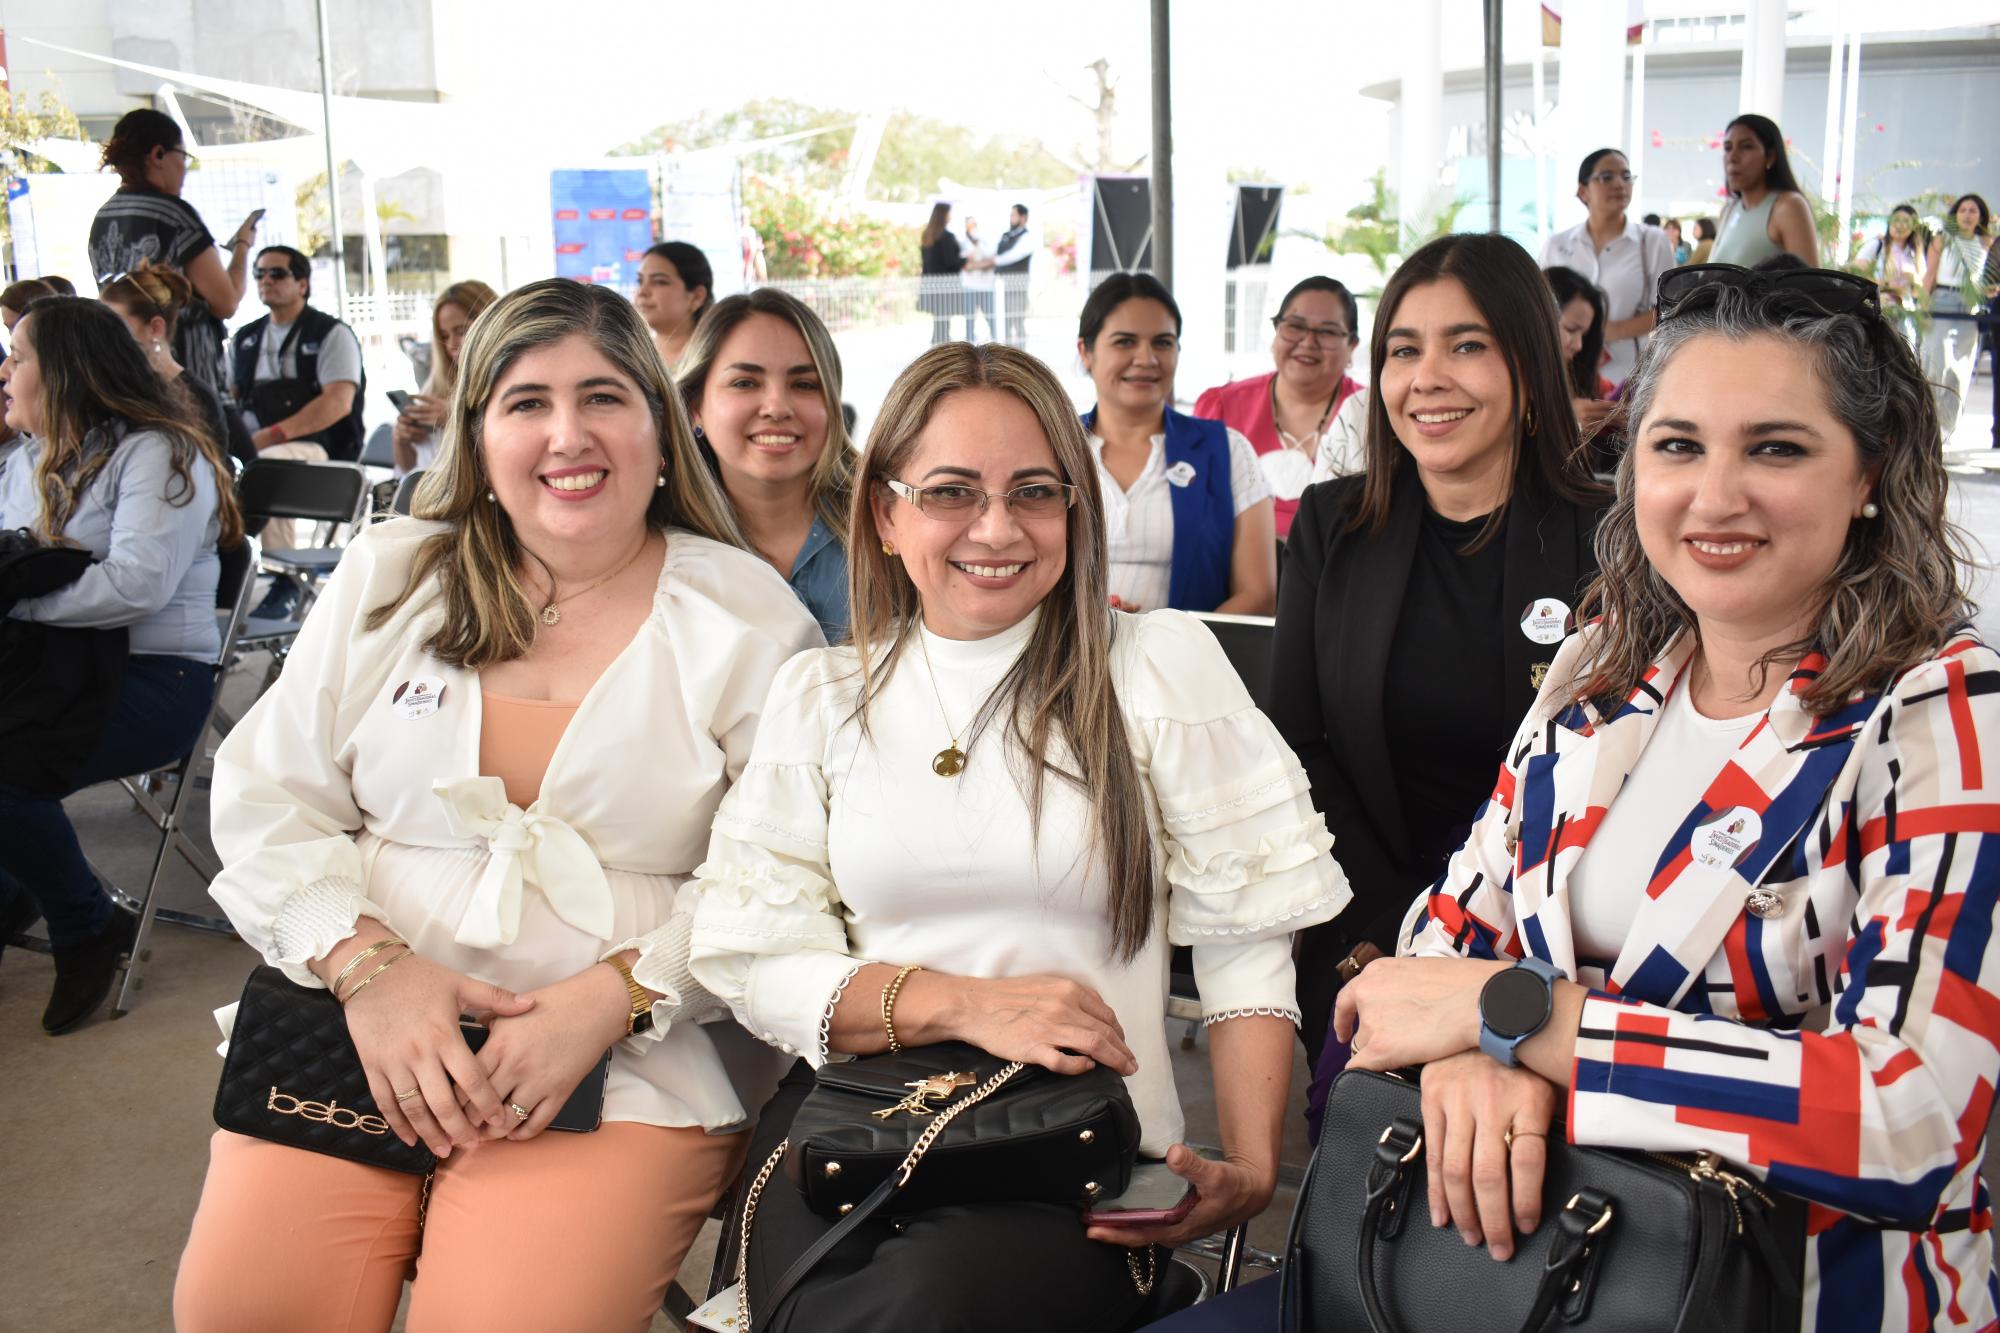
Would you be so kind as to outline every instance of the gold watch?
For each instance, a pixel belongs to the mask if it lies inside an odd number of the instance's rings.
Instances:
[[[652,1009],[654,1001],[650,993],[636,981],[631,970],[620,957],[614,955],[605,961],[616,969],[628,990],[631,1006],[628,1018],[627,1036],[637,1035],[649,1032],[653,1025]]]

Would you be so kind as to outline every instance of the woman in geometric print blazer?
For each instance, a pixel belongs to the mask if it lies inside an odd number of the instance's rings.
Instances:
[[[1912,354],[1844,274],[1683,273],[1663,283],[1660,328],[1628,392],[1617,501],[1597,532],[1603,575],[1587,605],[1599,615],[1560,651],[1467,842],[1411,917],[1399,958],[1379,961],[1341,992],[1335,1026],[1354,1039],[1354,1064],[1377,1069],[1422,1064],[1432,1217],[1503,1260],[1540,1219],[1546,1133],[1594,1146],[1714,1154],[1809,1205],[1804,1273],[1806,1329],[1991,1329],[1997,1316],[1992,1216],[1979,1169],[2000,1066],[2000,657],[1968,634],[1935,415]]]

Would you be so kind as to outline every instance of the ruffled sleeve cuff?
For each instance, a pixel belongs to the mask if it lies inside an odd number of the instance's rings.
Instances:
[[[747,765],[714,817],[713,826],[715,836],[799,860],[822,864],[827,863],[827,794],[824,774],[816,764],[754,761]]]
[[[342,876],[328,876],[308,883],[285,898],[278,908],[272,927],[272,945],[266,960],[296,984],[323,989],[324,983],[305,964],[323,957],[336,946],[356,933],[359,917],[366,916],[386,922],[386,910],[365,897],[358,882]]]
[[[866,962],[841,952],[814,951],[755,959],[748,970],[742,1017],[754,1036],[790,1055],[803,1055],[815,1069],[831,1059],[828,1043],[832,1014],[852,978]]]
[[[1284,1016],[1297,1025],[1300,1021],[1296,991],[1296,979],[1289,935],[1281,935],[1263,939],[1198,942],[1193,949],[1193,966],[1205,1024],[1212,1024],[1247,1015]]]
[[[649,1030],[635,1035],[635,1040],[654,1042],[662,1040],[675,1023],[701,1023],[727,1016],[729,1009],[692,976],[689,959],[693,919],[690,913],[677,913],[650,934],[621,941],[603,953],[600,962],[631,949],[639,952],[631,973],[639,984],[660,994],[651,1009],[652,1024]]]
[[[846,951],[847,939],[831,883],[825,876],[803,866],[768,860],[751,861],[710,859],[694,870],[699,889],[696,912],[697,932],[705,949],[757,955],[783,954],[804,950]]]

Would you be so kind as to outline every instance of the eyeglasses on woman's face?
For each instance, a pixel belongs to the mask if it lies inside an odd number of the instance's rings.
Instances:
[[[1043,519],[1061,515],[1075,503],[1077,488],[1072,484],[1053,482],[1032,482],[1005,492],[992,492],[964,484],[950,483],[926,487],[916,487],[895,479],[885,479],[889,489],[929,517],[947,521],[966,520],[983,514],[993,499],[1003,500],[1014,517],[1021,519]]]
[[[1279,337],[1290,343],[1302,342],[1309,337],[1319,346],[1332,347],[1345,343],[1352,336],[1351,331],[1338,324],[1314,325],[1294,316],[1273,317],[1271,322]]]

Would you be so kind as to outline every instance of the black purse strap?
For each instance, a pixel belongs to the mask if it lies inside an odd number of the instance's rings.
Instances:
[[[1403,1225],[1411,1191],[1410,1165],[1423,1154],[1421,1126],[1400,1118],[1384,1130],[1371,1163],[1357,1252],[1357,1281],[1373,1333],[1402,1333],[1382,1303],[1373,1274],[1376,1238],[1393,1241]],[[1533,1333],[1540,1329],[1590,1257],[1596,1236],[1608,1226],[1616,1212],[1612,1201],[1599,1190],[1580,1190],[1554,1218],[1557,1233],[1544,1264],[1531,1308],[1520,1326],[1521,1333]],[[1684,1327],[1696,1292],[1706,1289],[1698,1263],[1696,1276],[1676,1329]],[[1704,1241],[1714,1228],[1703,1226]]]

